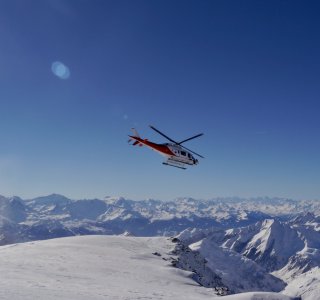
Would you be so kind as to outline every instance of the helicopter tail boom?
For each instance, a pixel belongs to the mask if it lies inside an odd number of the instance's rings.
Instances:
[[[144,145],[141,141],[143,140],[139,137],[131,136],[129,134],[129,138],[128,142],[130,145],[132,141],[133,142],[132,144],[133,146],[137,146],[137,145],[141,147]]]

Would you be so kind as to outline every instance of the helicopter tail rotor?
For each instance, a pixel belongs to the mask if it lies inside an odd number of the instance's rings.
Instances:
[[[131,142],[133,142],[132,145],[135,146],[137,145],[141,147],[143,146],[143,143],[140,142],[141,138],[136,129],[135,128],[131,128],[132,132],[133,130],[133,135],[131,136],[129,135],[130,139],[129,137],[128,143],[131,144]]]
[[[132,132],[133,132],[133,136],[135,137],[139,137],[140,139],[140,136],[136,129],[135,128],[131,128]]]

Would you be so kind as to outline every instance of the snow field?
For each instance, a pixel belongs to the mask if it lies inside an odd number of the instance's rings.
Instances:
[[[1,272],[0,285],[0,299],[21,300],[47,299],[72,300],[95,300],[106,299],[110,300],[161,299],[189,299],[197,300],[219,298],[225,300],[290,300],[290,297],[275,293],[249,293],[226,296],[221,298],[215,295],[212,290],[200,286],[190,278],[191,273],[172,267],[169,262],[163,259],[174,245],[166,238],[161,237],[151,238],[143,238],[119,236],[79,236],[9,245],[0,247],[0,268]],[[156,252],[162,256],[151,254]]]
[[[81,236],[77,237],[65,238],[19,244],[0,247],[0,267],[1,271],[0,288],[0,299],[22,300],[41,299],[69,299],[86,300],[109,299],[212,299],[213,292],[200,286],[188,277],[191,273],[171,267],[169,263],[160,257],[151,254],[155,251],[169,251],[169,241],[165,238],[142,238],[103,236]]]

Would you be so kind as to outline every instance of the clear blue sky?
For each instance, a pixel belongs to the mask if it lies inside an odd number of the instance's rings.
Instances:
[[[0,4],[0,194],[20,196],[26,198],[53,193],[60,193],[75,199],[120,195],[133,199],[155,198],[160,199],[172,199],[179,196],[206,198],[217,196],[275,196],[312,199],[320,196],[320,1],[227,1],[182,1],[29,0],[2,0]],[[148,127],[150,123],[174,139],[181,140],[202,131],[206,135],[185,145],[205,156],[198,166],[183,170],[162,166],[162,157],[148,149],[131,147],[126,142],[131,127],[136,127],[142,136],[156,142],[166,142]],[[70,76],[62,80],[52,72],[52,64],[59,61],[69,68]]]

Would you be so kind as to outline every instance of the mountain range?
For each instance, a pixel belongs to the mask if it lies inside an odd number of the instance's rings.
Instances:
[[[107,197],[100,199],[71,200],[61,195],[53,194],[52,195],[25,200],[18,197],[7,198],[0,195],[0,226],[1,232],[0,245],[17,242],[52,238],[57,237],[90,234],[122,234],[126,232],[136,236],[172,236],[189,227],[203,228],[204,229],[213,227],[226,228],[236,228],[246,226],[270,218],[275,218],[279,220],[286,220],[308,212],[312,211],[314,216],[320,215],[320,201],[295,200],[276,198],[260,198],[252,199],[230,198],[219,198],[208,200],[198,200],[190,198],[179,198],[172,201],[148,200],[136,201],[125,199],[121,197]]]
[[[24,200],[18,197],[9,198],[0,196],[0,245],[5,245],[38,240],[85,235],[120,235],[134,237],[143,237],[165,236],[170,237],[173,249],[165,254],[155,250],[153,254],[170,263],[171,266],[191,273],[191,278],[200,285],[213,290],[215,295],[226,295],[247,292],[270,292],[281,293],[297,299],[310,300],[318,299],[317,291],[320,287],[320,202],[316,200],[295,200],[276,198],[243,199],[239,198],[219,198],[208,200],[200,200],[189,198],[179,198],[172,201],[149,200],[135,201],[119,197],[108,197],[101,199],[72,200],[60,195],[52,195]]]
[[[287,221],[280,221],[276,219],[268,219],[243,227],[230,229],[214,228],[205,230],[201,229],[186,229],[175,237],[176,241],[193,252],[198,253],[206,260],[206,265],[218,276],[227,287],[237,293],[253,290],[281,291],[288,295],[310,300],[320,299],[318,292],[320,288],[320,222],[319,218],[310,213],[306,213]]]

